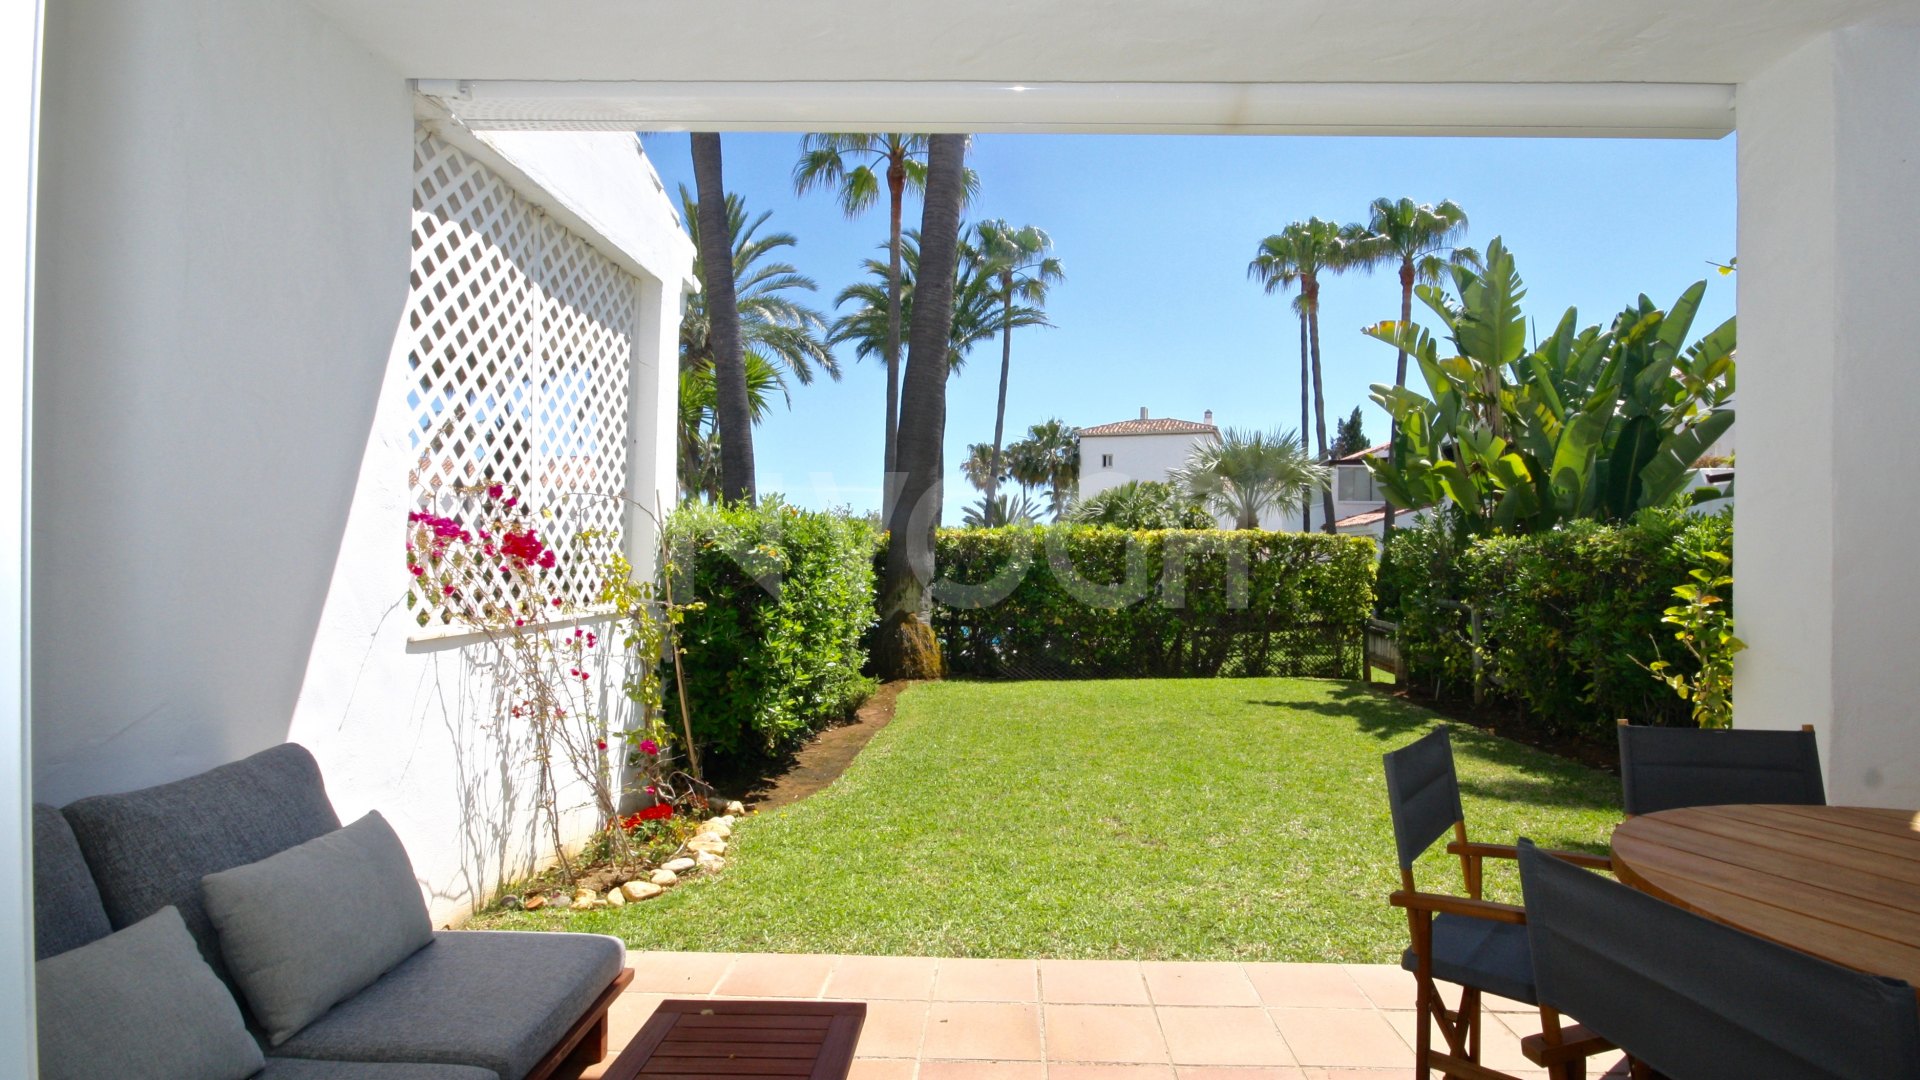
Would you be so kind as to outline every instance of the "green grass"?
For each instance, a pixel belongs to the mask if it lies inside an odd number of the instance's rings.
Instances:
[[[590,930],[624,937],[634,948],[964,956],[1391,961],[1406,944],[1405,915],[1384,902],[1397,881],[1380,754],[1410,741],[1439,720],[1433,714],[1346,683],[1281,678],[1020,683],[945,682],[914,688],[900,698],[897,716],[831,788],[789,808],[749,818],[736,828],[729,867],[718,879],[690,882],[645,905],[592,913],[514,913],[486,916],[478,926]],[[1502,843],[1524,833],[1544,844],[1600,851],[1619,816],[1614,778],[1509,741],[1455,728],[1455,746],[1470,832],[1476,839]],[[1416,871],[1423,886],[1458,892],[1459,866],[1435,850]],[[1492,895],[1513,900],[1518,885],[1505,865],[1490,871]]]

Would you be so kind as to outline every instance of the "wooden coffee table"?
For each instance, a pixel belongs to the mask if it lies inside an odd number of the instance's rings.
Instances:
[[[866,1012],[865,1003],[764,1000],[669,999],[662,1002],[645,1025],[603,1074],[605,1080],[693,1080],[697,1078],[755,1077],[764,1078],[806,1077],[810,1080],[844,1080],[849,1072]]]

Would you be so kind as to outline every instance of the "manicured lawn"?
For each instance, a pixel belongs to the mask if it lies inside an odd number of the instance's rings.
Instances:
[[[686,883],[658,900],[615,910],[577,914],[519,913],[487,917],[481,926],[593,930],[623,937],[635,948],[1004,957],[1080,957],[1384,962],[1395,960],[1407,941],[1404,914],[1384,902],[1397,883],[1380,754],[1412,740],[1438,721],[1432,714],[1346,683],[1279,679],[1014,683],[947,682],[914,688],[901,697],[896,717],[831,788],[796,805],[748,819],[736,829],[729,867],[719,879]],[[1508,741],[1455,728],[1455,743],[1470,830],[1477,839],[1504,843],[1523,833],[1544,844],[1600,851],[1618,815],[1616,779]],[[1458,863],[1432,853],[1417,871],[1423,885],[1458,891]],[[1518,885],[1505,866],[1490,887],[1496,897],[1515,899]]]

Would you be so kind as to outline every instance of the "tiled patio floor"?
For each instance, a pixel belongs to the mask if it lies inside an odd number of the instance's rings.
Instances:
[[[846,956],[635,952],[630,957],[637,977],[612,1012],[612,1047],[617,1054],[664,997],[788,997],[865,1000],[869,1005],[852,1080],[1401,1080],[1412,1075],[1413,983],[1409,975],[1391,966],[1316,964],[944,959]],[[1534,1008],[1492,998],[1484,1055],[1487,1064],[1525,1078],[1545,1077],[1519,1053],[1519,1036],[1538,1030]],[[1592,1062],[1589,1076],[1620,1066],[1618,1054]]]

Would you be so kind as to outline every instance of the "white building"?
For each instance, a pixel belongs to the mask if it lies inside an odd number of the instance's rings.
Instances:
[[[1222,437],[1209,409],[1201,421],[1151,417],[1148,407],[1142,407],[1138,418],[1081,428],[1079,497],[1085,499],[1132,481],[1166,482],[1174,471],[1185,465],[1196,445]],[[1301,518],[1297,509],[1274,508],[1262,513],[1261,527],[1279,531],[1297,529]],[[1231,527],[1233,521],[1222,518],[1220,524]]]
[[[1344,535],[1366,535],[1378,539],[1383,538],[1386,502],[1366,462],[1370,459],[1385,459],[1390,445],[1383,443],[1355,453],[1333,459],[1330,463],[1333,473],[1334,531]],[[1311,501],[1307,525],[1310,530],[1322,528],[1324,510],[1322,500]],[[1410,525],[1424,515],[1424,511],[1403,511],[1396,513],[1396,526]]]

